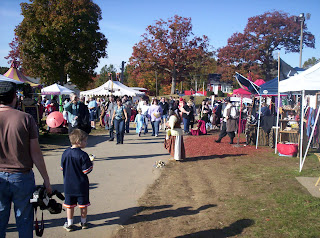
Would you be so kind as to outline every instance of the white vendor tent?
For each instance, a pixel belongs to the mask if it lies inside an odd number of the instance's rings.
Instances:
[[[97,88],[86,91],[84,91],[80,92],[80,96],[105,96],[110,95],[121,96],[125,95],[130,96],[140,96],[146,94],[143,92],[141,92],[130,88],[118,81],[113,81],[109,80],[109,81],[102,85]]]
[[[279,91],[282,92],[290,92],[306,90],[320,90],[320,62],[315,65],[304,71],[299,74],[297,74],[285,80],[280,81],[279,86]]]
[[[68,95],[75,92],[73,92],[73,91],[56,83],[55,84],[48,86],[42,89],[41,90],[41,94],[46,95],[60,95],[65,94],[63,95]]]
[[[319,63],[306,70],[297,75],[295,75],[285,80],[279,82],[279,92],[294,92],[301,91],[302,97],[302,103],[301,108],[304,109],[305,107],[305,101],[304,99],[305,95],[305,91],[320,91],[320,63]],[[311,142],[313,135],[314,131],[319,115],[320,110],[319,109],[310,138],[303,160],[302,159],[303,132],[303,126],[301,126],[300,139],[300,171],[301,171]],[[301,119],[305,118],[304,117],[304,110],[301,110]]]

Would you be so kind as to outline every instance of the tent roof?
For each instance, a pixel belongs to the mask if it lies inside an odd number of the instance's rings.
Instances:
[[[121,96],[125,95],[132,96],[144,95],[144,93],[130,88],[118,81],[113,81],[109,80],[104,84],[100,86],[97,88],[91,90],[85,91],[80,92],[80,95],[85,96],[106,96],[111,94],[117,96]]]
[[[233,95],[251,95],[251,92],[248,91],[244,89],[240,88],[233,90]]]
[[[296,91],[309,90],[320,90],[320,62],[315,65],[297,75],[295,75],[285,80],[279,82],[279,91],[282,92]]]
[[[259,86],[264,85],[262,84],[267,83],[262,79],[258,79],[253,83]]]
[[[278,93],[278,79],[277,77],[271,80],[266,82],[265,84],[261,85],[261,89],[260,87],[259,92],[261,95],[277,95]]]
[[[23,83],[27,83],[31,85],[29,86],[36,87],[40,86],[40,84],[37,84],[29,81],[26,76],[23,75],[16,67],[16,65],[14,61],[13,61],[11,65],[11,68],[3,75],[7,77]]]
[[[73,91],[67,88],[62,86],[55,83],[55,84],[49,86],[44,88],[41,90],[41,94],[48,95],[62,95],[60,94],[68,95],[75,92],[73,92]]]
[[[0,81],[4,81],[11,82],[17,84],[23,84],[23,82],[12,79],[0,74]]]

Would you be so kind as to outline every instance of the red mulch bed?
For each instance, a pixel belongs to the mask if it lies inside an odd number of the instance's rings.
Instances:
[[[220,143],[216,143],[215,140],[218,139],[219,134],[217,131],[216,133],[207,135],[197,136],[184,136],[184,141],[186,153],[186,157],[189,159],[193,158],[198,159],[204,159],[208,158],[217,157],[221,158],[231,156],[240,156],[251,155],[259,153],[263,153],[271,150],[269,147],[258,147],[258,149],[251,145],[245,146],[245,138],[241,138],[239,143],[242,147],[236,147],[233,145],[229,144],[230,140],[228,136],[224,137]],[[237,143],[238,137],[234,139],[235,144]]]

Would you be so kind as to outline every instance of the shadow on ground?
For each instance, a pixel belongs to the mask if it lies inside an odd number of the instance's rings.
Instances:
[[[214,204],[207,204],[209,205],[205,205],[193,210],[191,206],[186,207],[182,207],[175,209],[171,209],[160,211],[155,212],[151,214],[136,215],[129,219],[124,225],[134,224],[135,223],[147,221],[152,221],[171,217],[171,218],[184,216],[188,216],[197,214],[203,210],[209,209],[210,208],[218,206]]]
[[[138,207],[134,207],[117,211],[113,212],[102,213],[98,214],[88,215],[88,223],[102,220],[102,224],[100,221],[101,224],[90,224],[89,227],[90,228],[101,226],[111,225],[116,224],[123,224],[128,218],[141,211],[146,210],[153,210],[166,209],[172,207],[172,205],[160,205],[162,206],[158,206],[144,207],[145,206]],[[45,228],[62,227],[66,220],[65,216],[62,218],[54,219],[50,219],[48,220],[44,218]],[[17,229],[15,224],[9,224],[7,230],[7,232],[17,232]],[[76,223],[80,220],[80,216],[75,216],[74,221]],[[45,218],[46,214],[44,214]]]
[[[221,229],[212,229],[189,234],[181,236],[175,237],[178,238],[183,238],[202,237],[223,238],[229,237],[233,237],[241,234],[245,228],[246,228],[253,225],[254,224],[254,220],[248,219],[240,219],[233,223],[229,226]]]

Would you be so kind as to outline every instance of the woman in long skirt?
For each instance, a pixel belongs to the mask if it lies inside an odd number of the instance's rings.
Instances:
[[[185,149],[183,139],[183,132],[180,126],[181,122],[179,115],[174,112],[175,111],[170,111],[170,116],[168,121],[166,124],[167,128],[168,128],[166,137],[165,142],[165,147],[173,158],[175,160],[180,161],[185,159]]]

